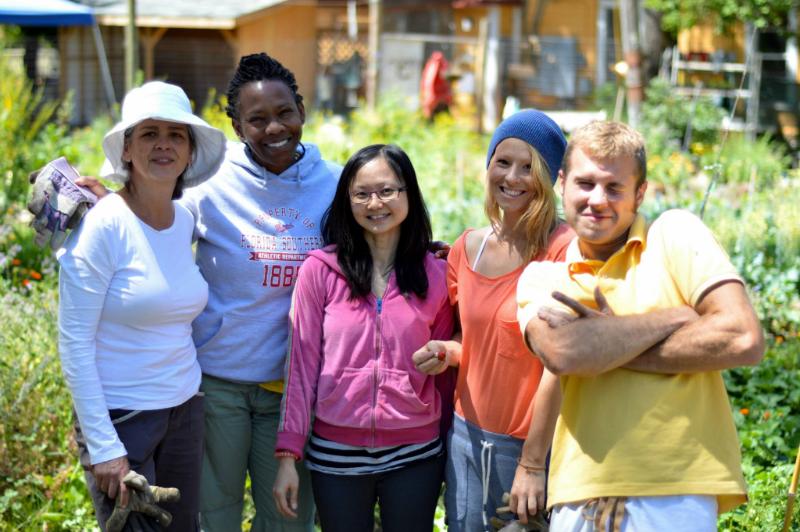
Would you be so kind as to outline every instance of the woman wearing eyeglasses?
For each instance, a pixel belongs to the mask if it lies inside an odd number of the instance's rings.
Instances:
[[[374,504],[380,499],[381,520],[384,531],[430,531],[443,474],[443,448],[440,432],[440,423],[447,376],[428,376],[415,368],[411,355],[430,340],[451,338],[453,318],[446,287],[446,264],[428,252],[431,236],[430,222],[412,164],[402,149],[391,145],[371,145],[358,151],[345,165],[332,203],[323,219],[322,232],[326,248],[311,252],[301,269],[293,297],[285,389],[276,448],[280,464],[273,492],[280,513],[291,517],[297,513],[298,478],[294,462],[304,458],[312,476],[312,487],[323,531],[373,531]]]

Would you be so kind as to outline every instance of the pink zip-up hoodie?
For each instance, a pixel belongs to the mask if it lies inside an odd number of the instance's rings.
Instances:
[[[314,431],[325,439],[355,446],[378,447],[428,442],[439,436],[442,408],[451,409],[452,397],[442,397],[440,389],[448,389],[452,376],[447,373],[433,377],[417,371],[411,355],[431,339],[450,339],[453,331],[453,315],[446,288],[446,262],[428,254],[424,262],[430,284],[426,299],[400,293],[393,272],[382,300],[370,294],[367,298],[349,299],[350,291],[337,261],[334,246],[312,251],[302,265],[293,296],[285,385],[276,449],[291,451],[301,458],[313,417]]]

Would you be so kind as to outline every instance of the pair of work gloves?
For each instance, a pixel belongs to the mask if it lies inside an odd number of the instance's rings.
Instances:
[[[549,525],[542,510],[535,515],[528,515],[528,524],[523,524],[515,519],[505,520],[495,516],[490,518],[490,522],[493,528],[499,532],[549,532]],[[509,493],[504,493],[502,500],[506,505],[496,509],[497,515],[512,514],[511,509],[508,505],[510,498]]]
[[[34,216],[31,225],[36,232],[35,242],[40,246],[50,246],[54,251],[61,247],[67,235],[67,231],[76,227],[85,214],[97,201],[97,197],[87,188],[78,185],[74,182],[79,176],[78,172],[70,166],[65,157],[49,162],[43,169],[30,173],[29,180],[33,186],[30,200],[27,207]]]
[[[112,514],[106,522],[106,532],[160,532],[169,526],[172,520],[171,514],[159,506],[161,504],[179,502],[180,494],[178,488],[167,488],[149,485],[145,477],[133,471],[129,471],[123,479],[129,493],[128,505],[124,508],[120,507],[120,499],[117,495],[116,505]]]

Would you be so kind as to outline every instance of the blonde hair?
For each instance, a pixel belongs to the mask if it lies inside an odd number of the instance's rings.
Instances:
[[[565,176],[569,173],[571,154],[575,148],[579,148],[589,155],[598,159],[610,160],[628,156],[634,160],[638,188],[646,179],[646,154],[644,137],[637,131],[626,124],[612,121],[593,121],[573,131],[563,158],[562,169]]]
[[[533,179],[533,198],[515,226],[514,231],[523,230],[527,236],[526,243],[520,253],[526,262],[533,260],[547,247],[549,237],[557,222],[557,217],[555,199],[549,168],[539,152],[531,146],[527,145],[531,154],[531,175]],[[503,214],[490,189],[489,180],[486,179],[486,192],[484,206],[485,212],[495,233],[498,233],[503,218]]]

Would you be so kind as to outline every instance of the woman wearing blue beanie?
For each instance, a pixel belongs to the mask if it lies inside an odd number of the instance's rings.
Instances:
[[[451,302],[458,310],[461,332],[451,341],[431,341],[424,347],[430,354],[415,353],[419,370],[436,375],[450,366],[459,367],[455,396],[455,420],[448,438],[445,505],[449,532],[489,530],[489,519],[501,505],[503,492],[510,492],[510,507],[522,522],[545,508],[546,461],[559,408],[558,378],[546,371],[526,347],[516,320],[516,284],[525,266],[533,260],[562,261],[574,232],[557,217],[553,187],[567,143],[558,125],[540,111],[529,109],[516,113],[500,124],[492,136],[487,156],[485,209],[490,226],[468,230],[458,238],[448,256],[448,286]]]

